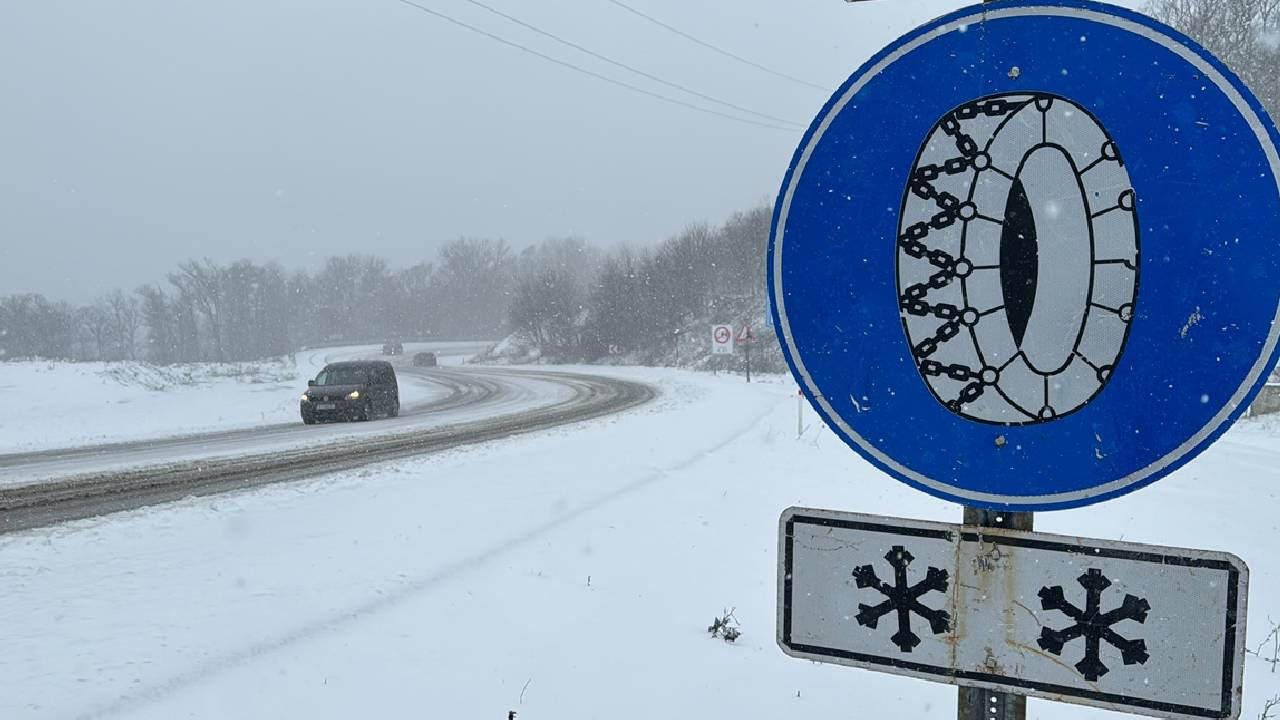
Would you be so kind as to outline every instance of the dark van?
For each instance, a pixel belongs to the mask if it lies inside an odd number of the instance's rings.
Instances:
[[[308,390],[301,396],[300,413],[305,424],[331,420],[372,420],[376,415],[398,416],[400,408],[397,379],[392,365],[384,361],[354,361],[330,363],[314,379],[308,382]]]

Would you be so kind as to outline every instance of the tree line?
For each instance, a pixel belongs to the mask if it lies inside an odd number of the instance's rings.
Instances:
[[[763,265],[769,225],[768,205],[737,214],[720,226],[695,225],[652,248],[618,248],[607,251],[577,237],[551,238],[516,253],[502,240],[464,237],[443,247],[434,261],[394,270],[381,258],[356,255],[329,258],[316,273],[286,272],[279,264],[242,260],[223,265],[207,259],[184,261],[160,283],[145,284],[131,292],[116,289],[91,304],[76,306],[32,294],[0,296],[0,350],[4,359],[145,360],[158,363],[250,360],[282,355],[304,346],[380,342],[384,339],[496,339],[513,332],[545,359],[586,361],[639,352],[641,361],[658,360],[679,352],[680,335],[693,324],[763,315],[764,295]]]
[[[769,208],[763,207],[737,215],[719,228],[696,225],[651,249],[618,249],[607,252],[578,237],[551,238],[517,253],[503,240],[464,237],[443,247],[434,261],[393,270],[385,260],[363,254],[329,258],[316,273],[288,272],[278,264],[240,260],[225,265],[204,258],[183,262],[161,282],[143,285],[130,292],[115,290],[89,304],[77,306],[29,293],[0,297],[0,356],[5,359],[144,360],[160,363],[251,360],[281,355],[309,345],[380,342],[384,339],[497,339],[514,330],[550,358],[587,360],[666,343],[683,324],[712,311],[720,303],[763,298],[763,255],[767,239]]]
[[[540,356],[555,360],[595,361],[618,356],[642,363],[692,363],[706,355],[710,323],[751,323],[758,328],[763,324],[765,303],[765,261],[772,207],[763,205],[736,214],[720,226],[694,225],[654,247],[640,249],[625,247],[606,252],[579,240],[552,240],[525,251],[519,259],[509,319],[512,328],[536,348]]]
[[[277,263],[259,264],[246,259],[222,265],[207,259],[184,261],[161,282],[143,285],[132,292],[116,290],[91,303],[79,306],[50,300],[36,293],[0,296],[0,357],[9,360],[35,357],[80,360],[146,360],[158,363],[241,361],[281,355],[301,347],[327,344],[380,342],[385,338],[489,338],[503,331],[514,270],[511,249],[501,240],[462,238],[443,247],[436,261],[393,271],[383,259],[361,255],[329,258],[317,273],[287,272]]]

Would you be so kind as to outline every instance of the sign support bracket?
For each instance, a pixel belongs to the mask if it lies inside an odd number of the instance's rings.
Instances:
[[[958,690],[958,720],[1026,720],[1026,696],[994,691],[982,688],[960,686]],[[1034,512],[1012,512],[965,506],[963,513],[963,524],[967,526],[988,527],[1027,531],[1033,530]]]

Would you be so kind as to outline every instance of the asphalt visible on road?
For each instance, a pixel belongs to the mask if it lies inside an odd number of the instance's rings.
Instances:
[[[444,386],[445,393],[431,402],[403,409],[400,418],[358,424],[377,431],[320,444],[287,445],[292,439],[304,440],[313,427],[295,423],[169,439],[0,456],[0,471],[20,474],[31,481],[0,489],[0,532],[10,532],[149,506],[184,498],[238,490],[356,468],[385,461],[441,451],[594,418],[635,407],[655,397],[657,390],[645,384],[578,373],[487,368],[405,368],[398,370]],[[562,386],[564,398],[542,405],[512,402],[512,396],[523,392],[520,383],[533,380]],[[285,444],[266,452],[253,449],[265,440]],[[191,453],[202,453],[202,457],[172,460]],[[83,471],[96,465],[111,469]],[[463,418],[451,423],[450,414]],[[438,424],[421,425],[427,418]]]

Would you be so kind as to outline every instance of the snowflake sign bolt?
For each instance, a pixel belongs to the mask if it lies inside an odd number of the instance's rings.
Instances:
[[[1089,681],[1096,681],[1110,669],[1100,661],[1101,640],[1120,650],[1124,665],[1143,664],[1149,659],[1144,639],[1129,640],[1116,633],[1111,626],[1124,620],[1132,620],[1144,624],[1150,608],[1148,601],[1130,594],[1126,595],[1120,607],[1104,613],[1100,611],[1102,593],[1113,583],[1097,569],[1089,569],[1076,580],[1086,591],[1086,608],[1082,610],[1066,600],[1062,586],[1044,587],[1039,592],[1043,610],[1056,610],[1074,620],[1075,624],[1059,631],[1043,627],[1038,646],[1055,655],[1061,655],[1066,644],[1079,637],[1085,637],[1085,655],[1074,667]]]
[[[891,639],[902,652],[911,652],[922,640],[911,629],[910,616],[913,612],[927,621],[933,634],[943,634],[950,630],[950,615],[945,611],[928,608],[918,601],[921,596],[934,591],[945,593],[948,589],[948,570],[929,567],[925,579],[913,586],[908,586],[907,567],[915,558],[902,546],[893,546],[884,558],[894,569],[894,584],[890,585],[880,580],[872,566],[867,565],[856,568],[852,574],[859,589],[874,588],[887,598],[877,605],[860,604],[856,619],[860,625],[875,629],[881,616],[897,611],[898,629]]]

